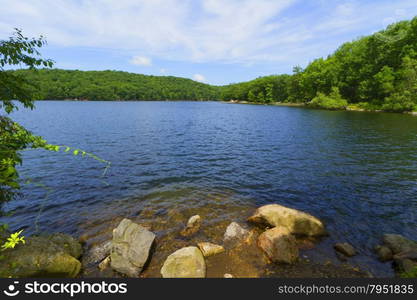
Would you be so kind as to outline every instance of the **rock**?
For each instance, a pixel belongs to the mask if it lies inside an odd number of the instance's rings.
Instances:
[[[395,259],[394,262],[396,268],[398,272],[403,273],[409,273],[413,272],[416,267],[417,269],[417,262],[415,262],[410,259]]]
[[[379,245],[375,247],[375,251],[380,261],[383,262],[389,261],[393,259],[393,254],[390,248],[383,246]]]
[[[408,239],[400,235],[396,234],[384,234],[383,239],[384,244],[389,248],[390,248],[393,253],[393,254],[397,254],[401,252],[406,252],[414,250],[417,250],[417,242]]]
[[[339,260],[343,262],[347,262],[348,261],[348,257],[344,254],[340,252],[336,251],[336,255]]]
[[[297,261],[299,254],[297,244],[295,239],[287,228],[283,227],[277,227],[267,230],[260,235],[258,239],[258,245],[266,254],[271,261],[279,263],[286,263],[291,264]]]
[[[200,250],[196,247],[191,246],[180,249],[168,256],[161,269],[161,274],[163,278],[204,278],[206,275],[206,266],[205,261],[203,255]]]
[[[235,277],[231,274],[226,273],[225,275],[224,273],[224,278],[233,278]]]
[[[398,259],[409,259],[415,261],[417,261],[417,250],[411,250],[409,251],[397,253],[393,258],[397,260]]]
[[[102,271],[108,268],[110,264],[111,261],[110,256],[108,256],[103,260],[102,260],[98,266],[98,269],[99,267],[100,271]]]
[[[248,221],[259,224],[262,224],[274,227],[281,226],[286,227],[292,234],[308,236],[321,236],[327,234],[323,223],[317,218],[311,215],[301,211],[276,204],[271,204],[260,207],[256,210],[255,214],[248,219]]]
[[[110,241],[106,241],[100,244],[92,246],[83,257],[82,261],[84,265],[94,264],[98,263],[102,261],[108,256],[109,256],[111,252],[112,244],[111,239]]]
[[[203,243],[198,243],[198,246],[202,253],[204,257],[206,257],[221,253],[225,251],[224,247],[222,246],[207,242],[201,242]]]
[[[83,253],[81,244],[71,236],[66,234],[60,233],[55,233],[48,236],[46,236],[42,237],[48,239],[52,242],[64,249],[66,253],[78,259],[82,254]]]
[[[338,243],[334,245],[335,250],[339,252],[348,257],[351,257],[356,255],[356,251],[353,247],[353,246],[348,243]]]
[[[77,276],[81,268],[81,264],[78,259],[82,253],[81,244],[69,235],[58,233],[47,236],[34,236],[25,238],[26,243],[17,245],[14,249],[10,249],[6,250],[1,253],[3,257],[0,261],[0,277],[10,277],[14,278],[29,277],[73,277]]]
[[[155,238],[155,234],[128,219],[123,219],[120,223],[117,228],[113,230],[113,235],[111,255],[111,267],[118,272],[125,274],[131,277],[137,277],[141,272],[148,259],[151,248]]]
[[[191,236],[192,235],[196,233],[200,229],[201,223],[201,217],[198,215],[194,215],[189,219],[185,228],[181,231],[181,235],[185,237]]]
[[[232,221],[226,229],[224,236],[224,241],[227,242],[232,241],[236,241],[244,239],[249,236],[249,231],[237,223]]]

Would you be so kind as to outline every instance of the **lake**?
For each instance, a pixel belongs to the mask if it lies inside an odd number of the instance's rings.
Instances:
[[[15,213],[5,219],[13,229],[26,228],[26,234],[42,231],[64,232],[80,236],[87,236],[90,241],[100,241],[108,237],[120,218],[128,217],[151,225],[157,236],[166,238],[173,246],[181,244],[172,233],[183,225],[192,214],[199,213],[204,219],[204,234],[216,241],[220,240],[225,227],[233,220],[243,221],[261,204],[276,203],[303,210],[324,220],[330,233],[308,256],[318,261],[337,260],[332,249],[333,242],[350,242],[360,253],[349,261],[380,276],[392,276],[391,264],[378,263],[373,252],[373,247],[378,244],[383,233],[398,233],[414,240],[417,235],[417,117],[402,114],[326,111],[292,107],[229,104],[213,102],[105,102],[37,101],[35,111],[21,109],[11,116],[33,132],[46,138],[50,143],[77,147],[111,162],[111,167],[103,178],[104,164],[90,158],[40,150],[32,150],[24,152],[24,163],[20,170],[22,177],[33,181],[24,187],[22,197],[7,204],[6,209]]]

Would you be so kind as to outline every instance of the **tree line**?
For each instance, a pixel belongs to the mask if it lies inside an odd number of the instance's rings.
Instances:
[[[63,100],[67,99],[88,100],[214,100],[219,98],[219,91],[218,87],[194,81],[190,79],[168,76],[155,76],[138,74],[119,71],[86,71],[54,69],[41,69],[37,70],[23,69],[22,70],[10,71],[32,83],[32,92],[40,100]]]
[[[417,17],[409,21],[402,21],[389,26],[384,30],[348,43],[344,44],[326,58],[320,58],[313,61],[304,70],[300,67],[295,67],[292,75],[280,75],[264,77],[248,82],[233,84],[223,87],[221,91],[221,100],[228,100],[234,99],[260,103],[281,102],[303,103],[313,106],[340,109],[348,106],[372,110],[399,111],[406,111],[417,110]]]

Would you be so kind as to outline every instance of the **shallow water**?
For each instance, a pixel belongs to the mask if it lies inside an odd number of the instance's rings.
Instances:
[[[144,275],[157,276],[162,261],[167,255],[183,245],[205,240],[220,242],[225,228],[233,220],[244,222],[257,206],[268,203],[278,203],[306,211],[324,220],[331,235],[313,249],[302,254],[315,261],[337,261],[332,248],[333,242],[346,241],[355,246],[360,253],[349,262],[380,276],[392,276],[391,265],[377,262],[372,250],[383,233],[399,233],[413,239],[417,239],[417,118],[409,115],[381,113],[337,112],[284,107],[228,104],[211,102],[67,102],[49,101],[38,103],[35,111],[20,110],[12,116],[35,133],[43,136],[51,143],[75,146],[111,161],[112,165],[105,177],[101,177],[104,165],[91,159],[40,150],[25,152],[21,175],[36,182],[23,188],[22,198],[9,203],[5,209],[15,211],[12,217],[4,218],[14,229],[24,227],[27,234],[36,231],[57,231],[88,237],[87,246],[106,239],[121,218],[128,217],[151,228],[158,236],[160,248]],[[192,240],[179,239],[177,234],[189,216],[199,213],[204,219],[202,232]],[[264,276],[262,264],[254,267],[257,257],[246,274]],[[215,267],[210,268],[210,260],[208,273],[224,272]],[[224,265],[219,257],[214,265]]]

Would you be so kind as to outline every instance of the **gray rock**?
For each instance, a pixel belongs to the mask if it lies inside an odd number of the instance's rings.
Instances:
[[[196,247],[187,247],[180,249],[168,256],[161,269],[161,274],[163,278],[204,278],[206,275],[206,266],[204,258],[200,250]]]
[[[77,276],[81,268],[81,264],[78,259],[82,253],[82,249],[81,244],[69,235],[59,233],[51,235],[26,237],[26,244],[19,244],[13,249],[9,249],[2,252],[3,257],[0,261],[0,277],[10,277],[14,278],[25,277],[73,277]]]
[[[156,235],[145,228],[135,223],[128,219],[123,219],[118,226],[113,232],[112,248],[110,257],[111,261],[111,267],[116,271],[134,278],[139,275],[148,260],[150,251]]]
[[[389,261],[393,259],[393,254],[390,248],[383,246],[379,245],[375,247],[375,251],[380,261],[383,262]]]
[[[408,239],[400,235],[396,234],[384,234],[383,239],[384,244],[388,247],[390,248],[394,255],[399,253],[402,252],[406,252],[410,251],[417,250],[417,242]]]
[[[204,257],[206,257],[214,255],[221,253],[225,251],[224,247],[222,246],[207,242],[201,242],[203,243],[198,243],[198,246],[202,253]]]
[[[199,215],[195,215],[191,217],[190,217],[185,228],[181,231],[181,235],[185,237],[187,237],[195,234],[196,233],[197,233],[201,226],[201,222],[202,222],[201,218]]]
[[[258,246],[265,252],[268,257],[272,262],[283,263],[291,264],[296,262],[298,258],[299,254],[297,243],[295,239],[287,228],[283,227],[276,227],[271,229],[267,230],[260,235],[258,239]]]
[[[411,251],[401,252],[397,254],[392,258],[396,259],[409,259],[415,261],[417,261],[417,250],[409,250]]]
[[[311,215],[301,211],[276,204],[271,204],[260,207],[256,210],[255,214],[248,219],[250,222],[267,225],[273,227],[281,226],[285,227],[293,234],[307,236],[321,236],[327,234],[324,224],[317,218]]]
[[[99,263],[100,262],[108,256],[110,255],[112,246],[112,241],[110,240],[111,241],[106,241],[97,245],[95,245],[88,250],[83,257],[82,261],[83,265],[87,265]]]
[[[346,256],[351,257],[356,255],[356,251],[353,246],[348,243],[338,243],[334,245],[335,250],[341,253]]]
[[[224,236],[224,240],[225,242],[238,241],[244,239],[249,236],[249,231],[237,223],[232,221],[226,229]]]

